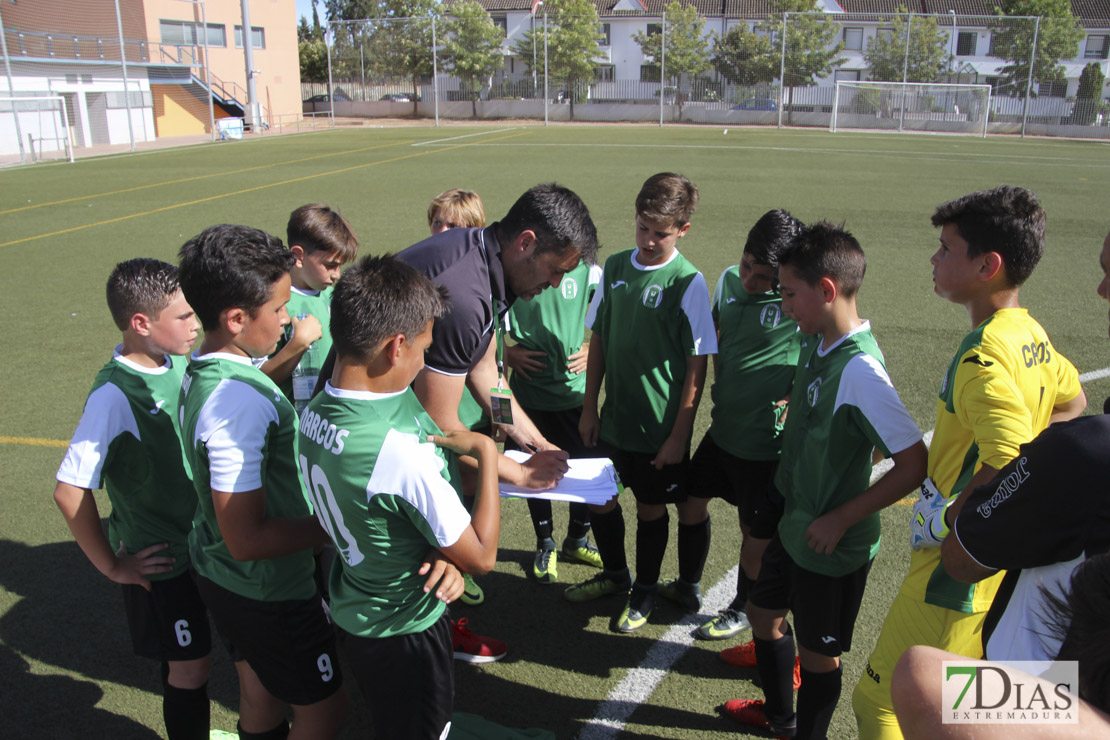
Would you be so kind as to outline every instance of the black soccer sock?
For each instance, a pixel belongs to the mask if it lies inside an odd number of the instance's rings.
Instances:
[[[814,673],[802,668],[801,673],[802,682],[798,694],[797,717],[797,731],[796,738],[808,740],[822,740],[826,738],[833,714],[841,695],[842,681],[842,667],[838,666],[835,670],[823,673]]]
[[[568,539],[580,540],[587,535],[591,527],[591,512],[586,504],[578,503],[571,503],[569,506],[569,513],[570,519],[568,524],[567,535]]]
[[[793,671],[795,659],[795,645],[792,633],[789,629],[784,637],[774,640],[765,640],[755,637],[754,642],[758,671],[765,698],[765,714],[775,729],[785,729],[793,727],[795,723],[795,714],[793,710]]]
[[[527,498],[527,504],[538,543],[553,537],[553,515],[551,503],[548,499]],[[538,550],[540,545],[536,546]]]
[[[252,733],[244,731],[241,726],[241,722],[236,724],[240,740],[284,740],[289,736],[290,728],[288,721],[283,719],[279,724],[270,730],[259,733]]]
[[[184,689],[175,687],[166,683],[163,690],[163,717],[168,740],[208,740],[210,728],[210,706],[206,682],[202,687],[194,689]]]
[[[637,519],[636,562],[636,580],[641,584],[648,586],[658,583],[662,561],[664,557],[669,534],[669,514],[665,512],[659,519],[646,521],[642,519]]]
[[[708,515],[702,523],[686,525],[680,522],[678,526],[678,553],[679,575],[682,580],[689,584],[698,584],[701,580],[711,541],[711,527],[710,518]]]
[[[625,550],[625,524],[621,506],[618,502],[614,509],[605,513],[594,513],[593,520],[593,530],[598,549],[604,563],[606,572],[613,573],[627,572],[627,562]]]
[[[737,593],[735,598],[730,606],[735,610],[744,612],[753,582],[744,571],[741,566],[738,571],[737,584]]]

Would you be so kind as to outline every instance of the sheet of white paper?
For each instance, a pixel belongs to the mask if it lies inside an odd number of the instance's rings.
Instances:
[[[554,488],[542,491],[514,486],[504,483],[499,484],[501,495],[528,498],[540,498],[561,501],[603,504],[618,493],[617,476],[611,460],[607,458],[581,458],[568,460],[569,470]],[[522,463],[532,456],[528,453],[520,451],[506,451],[505,455],[518,462]]]

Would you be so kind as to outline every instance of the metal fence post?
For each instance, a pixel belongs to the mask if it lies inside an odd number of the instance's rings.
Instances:
[[[1027,85],[1023,108],[1022,124],[1021,131],[1021,137],[1024,138],[1026,134],[1026,127],[1031,94],[1031,86],[1035,65],[1035,59],[1036,49],[1039,31],[1039,25],[1040,17],[1038,16],[1035,21],[1034,35],[1030,57],[1030,67],[1027,79]]]

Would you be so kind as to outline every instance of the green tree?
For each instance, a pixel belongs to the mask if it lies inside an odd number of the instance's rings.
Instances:
[[[298,46],[301,76],[302,82],[326,82],[328,67],[328,49],[324,39],[324,32],[319,20],[318,14],[314,5],[313,12],[313,22],[310,26],[306,17],[301,16],[298,28]]]
[[[1040,16],[1040,21],[1036,33],[1036,52],[1032,72],[1032,81],[1036,83],[1065,81],[1065,70],[1059,63],[1061,59],[1070,59],[1078,55],[1078,45],[1084,33],[1081,25],[1072,13],[1069,0],[1000,0],[995,10],[998,15],[1023,16]],[[994,55],[1009,63],[999,68],[1002,79],[1001,91],[1011,95],[1024,96],[1030,76],[1030,62],[1035,26],[1032,21],[999,22],[992,30]],[[1032,94],[1036,95],[1036,86],[1029,86]]]
[[[748,87],[773,81],[779,72],[779,63],[768,37],[749,30],[745,24],[740,24],[733,27],[717,41],[712,62],[714,68],[727,80],[733,84]]]
[[[884,81],[902,81],[905,70],[905,81],[924,83],[936,81],[947,66],[948,36],[941,32],[937,19],[932,16],[909,16],[906,7],[900,6],[896,15],[884,20],[884,25],[889,24],[891,33],[881,33],[870,41],[863,55],[870,69],[869,76],[871,80]],[[906,41],[907,29],[910,33],[908,63],[906,52]]]
[[[827,77],[846,60],[838,58],[844,47],[843,40],[837,40],[839,33],[839,24],[822,18],[818,10],[816,0],[779,0],[775,7],[778,11],[792,13],[788,20],[785,38],[784,77],[781,83],[789,89],[787,104],[788,118],[792,119],[792,102],[794,87],[812,85],[817,78]],[[783,53],[782,19],[770,18],[762,24],[763,30],[773,35],[774,55],[779,59]]]
[[[600,50],[598,42],[599,32],[599,22],[596,7],[590,0],[545,0],[543,7],[547,21],[546,37],[548,66],[548,75],[562,85],[568,91],[570,100],[570,119],[574,120],[574,105],[580,94],[578,88],[580,84],[587,84],[593,80]],[[545,31],[541,20],[533,31],[529,29],[513,48],[513,53],[525,61],[531,70],[533,57],[541,71],[544,57]]]
[[[704,20],[694,5],[683,6],[678,0],[671,0],[664,8],[666,25],[664,34],[637,32],[631,37],[641,47],[643,54],[658,63],[662,62],[667,79],[673,82],[675,89],[675,99],[679,107],[679,119],[682,115],[682,107],[685,97],[682,84],[685,77],[692,79],[710,68],[710,39],[703,35]]]
[[[1081,125],[1089,125],[1096,120],[1101,101],[1105,77],[1098,62],[1091,62],[1085,66],[1080,76],[1075,105],[1072,116],[1072,122]]]
[[[449,66],[471,98],[474,118],[478,118],[476,104],[483,82],[504,66],[504,60],[501,45],[504,35],[502,30],[494,23],[486,10],[475,0],[467,0],[451,7],[452,19],[446,24],[443,40],[443,62]]]

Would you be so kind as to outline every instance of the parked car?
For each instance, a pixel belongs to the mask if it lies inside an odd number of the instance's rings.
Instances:
[[[414,96],[410,93],[387,93],[379,98],[380,101],[407,103],[412,102]],[[420,103],[420,96],[416,94],[415,100]]]
[[[305,103],[326,103],[331,102],[331,97],[327,93],[314,95],[302,101]],[[340,89],[336,89],[334,92],[334,100],[338,102],[348,102],[352,99]]]
[[[772,98],[750,98],[731,108],[732,110],[749,111],[778,111],[778,101]]]

